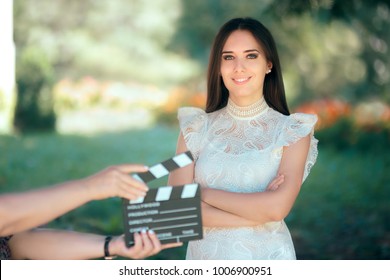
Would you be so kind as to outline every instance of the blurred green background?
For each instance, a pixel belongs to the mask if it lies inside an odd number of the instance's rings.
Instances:
[[[281,60],[288,101],[292,112],[316,113],[319,117],[315,133],[319,141],[319,158],[304,186],[291,213],[286,220],[295,244],[298,259],[390,259],[390,106],[390,7],[388,1],[336,0],[285,1],[171,0],[142,1],[14,0],[14,38],[16,50],[16,84],[17,102],[13,110],[14,116],[12,133],[0,135],[0,193],[24,190],[87,176],[109,165],[130,162],[153,164],[174,155],[179,130],[176,119],[177,108],[181,106],[204,107],[206,70],[211,43],[220,26],[230,18],[241,16],[251,16],[263,22],[274,35]],[[106,234],[123,233],[120,200],[92,202],[52,222],[49,226]],[[184,247],[161,251],[154,259],[184,259]],[[0,112],[5,103],[0,90]],[[165,184],[166,180],[151,185]]]

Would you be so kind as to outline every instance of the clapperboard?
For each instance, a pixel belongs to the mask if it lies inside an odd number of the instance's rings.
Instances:
[[[130,247],[134,244],[133,233],[145,230],[153,230],[161,242],[163,244],[175,242],[182,242],[199,239],[203,238],[202,229],[200,199],[200,189],[198,184],[187,184],[180,186],[163,186],[156,188],[150,188],[145,197],[134,200],[130,200],[123,199],[123,210],[126,246]],[[147,172],[133,174],[133,177],[146,183],[167,175],[172,171],[190,164],[194,161],[190,152],[185,152],[177,155],[172,158],[150,167]]]

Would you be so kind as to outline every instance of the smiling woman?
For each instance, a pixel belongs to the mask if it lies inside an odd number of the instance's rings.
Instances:
[[[222,66],[226,60],[234,60],[234,55],[232,47],[237,48],[236,51],[247,52],[246,60],[252,59],[255,60],[254,64],[258,67],[258,63],[259,58],[266,61],[266,78],[261,76],[256,77],[264,82],[261,91],[269,106],[285,115],[289,115],[288,106],[286,100],[283,79],[278,54],[274,40],[270,32],[261,23],[255,24],[249,19],[242,21],[239,19],[234,19],[222,27],[219,32],[215,37],[213,49],[210,55],[208,74],[208,85],[207,83],[208,96],[206,108],[207,113],[223,108],[227,103],[229,95],[229,90],[225,84],[224,78]],[[246,43],[238,41],[244,39]]]
[[[317,154],[317,141],[313,135],[313,127],[317,120],[316,116],[307,114],[294,114],[290,115],[286,101],[280,64],[274,41],[269,31],[259,21],[249,18],[237,18],[229,21],[222,27],[216,37],[211,51],[208,74],[208,86],[206,112],[197,108],[180,108],[178,115],[181,130],[177,145],[177,153],[190,150],[194,158],[194,164],[171,173],[168,184],[175,185],[196,182],[202,187],[202,219],[204,227],[204,239],[189,242],[186,259],[295,259],[295,249],[288,229],[284,221],[293,206],[302,184],[316,160]]]
[[[249,31],[243,30],[237,30],[232,33],[227,40],[222,52],[221,74],[224,84],[229,91],[231,100],[240,106],[247,106],[254,103],[262,96],[262,92],[265,76],[272,69],[272,62],[268,61],[264,54],[260,45],[255,39]]]

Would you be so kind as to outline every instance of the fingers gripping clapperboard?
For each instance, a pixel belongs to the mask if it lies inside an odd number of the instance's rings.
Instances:
[[[202,230],[200,203],[200,190],[199,185],[194,183],[178,186],[163,186],[156,188],[150,188],[145,197],[140,198],[136,200],[129,200],[123,199],[122,207],[124,219],[125,235],[126,245],[129,247],[134,244],[133,234],[142,230],[153,230],[156,234],[162,244],[200,239],[203,237]],[[157,164],[149,168],[147,172],[133,174],[133,178],[146,183],[167,175],[172,171],[190,164],[194,161],[189,151],[188,151],[177,155],[172,158]]]

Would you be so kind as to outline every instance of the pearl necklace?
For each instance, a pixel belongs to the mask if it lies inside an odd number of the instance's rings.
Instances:
[[[227,106],[227,110],[231,115],[236,117],[243,118],[253,117],[258,115],[268,108],[268,106],[264,99],[263,95],[259,100],[252,104],[251,105],[242,107],[237,105],[229,98],[228,101]]]

